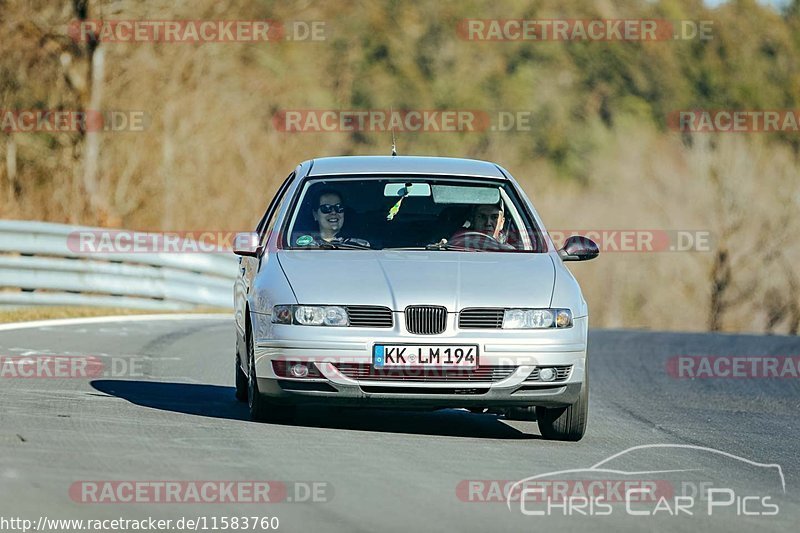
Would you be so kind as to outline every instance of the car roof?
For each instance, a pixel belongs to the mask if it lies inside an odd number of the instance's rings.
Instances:
[[[415,174],[468,176],[502,178],[507,177],[496,164],[485,161],[469,159],[441,157],[409,156],[338,156],[313,159],[308,176],[355,174]]]

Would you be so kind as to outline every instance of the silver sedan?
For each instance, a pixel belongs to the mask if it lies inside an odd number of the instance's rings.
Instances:
[[[240,274],[235,283],[236,361],[236,396],[247,403],[254,420],[288,421],[299,403],[418,408],[455,407],[502,413],[511,418],[537,420],[543,437],[564,440],[579,440],[585,432],[588,414],[587,337],[589,311],[578,284],[563,262],[592,259],[599,253],[596,244],[583,237],[571,237],[557,250],[531,202],[508,172],[496,164],[474,160],[431,157],[375,156],[322,158],[303,162],[288,176],[272,200],[254,232],[238,236],[234,252],[240,256]]]

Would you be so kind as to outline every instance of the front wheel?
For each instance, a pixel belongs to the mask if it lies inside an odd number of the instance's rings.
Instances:
[[[279,405],[271,402],[259,392],[256,372],[252,336],[250,336],[247,343],[249,353],[248,362],[248,404],[251,418],[253,421],[272,422],[290,422],[294,416],[294,406],[290,405]]]
[[[546,440],[579,441],[584,435],[588,420],[588,374],[582,386],[579,398],[575,403],[567,407],[552,408],[536,407],[536,416],[541,434]]]
[[[240,360],[237,353],[235,360],[235,396],[238,401],[243,402],[248,402],[248,378],[242,369]]]

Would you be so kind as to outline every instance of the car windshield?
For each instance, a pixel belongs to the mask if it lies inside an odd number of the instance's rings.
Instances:
[[[517,252],[540,253],[545,249],[541,235],[532,217],[511,184],[505,181],[477,178],[409,176],[405,177],[337,177],[311,179],[301,187],[283,226],[286,248],[293,249],[397,250],[423,250],[489,252]]]

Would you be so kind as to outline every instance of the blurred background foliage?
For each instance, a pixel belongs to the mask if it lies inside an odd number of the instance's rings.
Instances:
[[[144,229],[250,229],[258,219],[277,186],[299,161],[320,155],[389,154],[389,133],[285,133],[275,129],[271,117],[282,109],[462,109],[531,111],[531,131],[399,134],[400,154],[461,156],[498,161],[519,179],[551,229],[653,229],[710,231],[713,239],[711,252],[607,253],[596,261],[571,267],[585,288],[594,326],[797,333],[800,326],[800,283],[798,133],[679,134],[667,128],[667,114],[680,109],[800,109],[800,0],[778,10],[749,0],[732,1],[711,9],[699,0],[641,0],[441,1],[356,0],[351,2],[238,0],[0,0],[0,109],[87,109],[97,91],[90,79],[98,48],[69,39],[66,25],[74,19],[262,19],[324,21],[326,40],[319,42],[231,43],[101,43],[105,67],[101,81],[103,109],[146,111],[147,131],[100,135],[96,170],[87,171],[88,141],[83,134],[0,133],[0,217]],[[463,18],[651,18],[713,21],[712,39],[652,42],[474,42],[461,39],[455,30]]]

